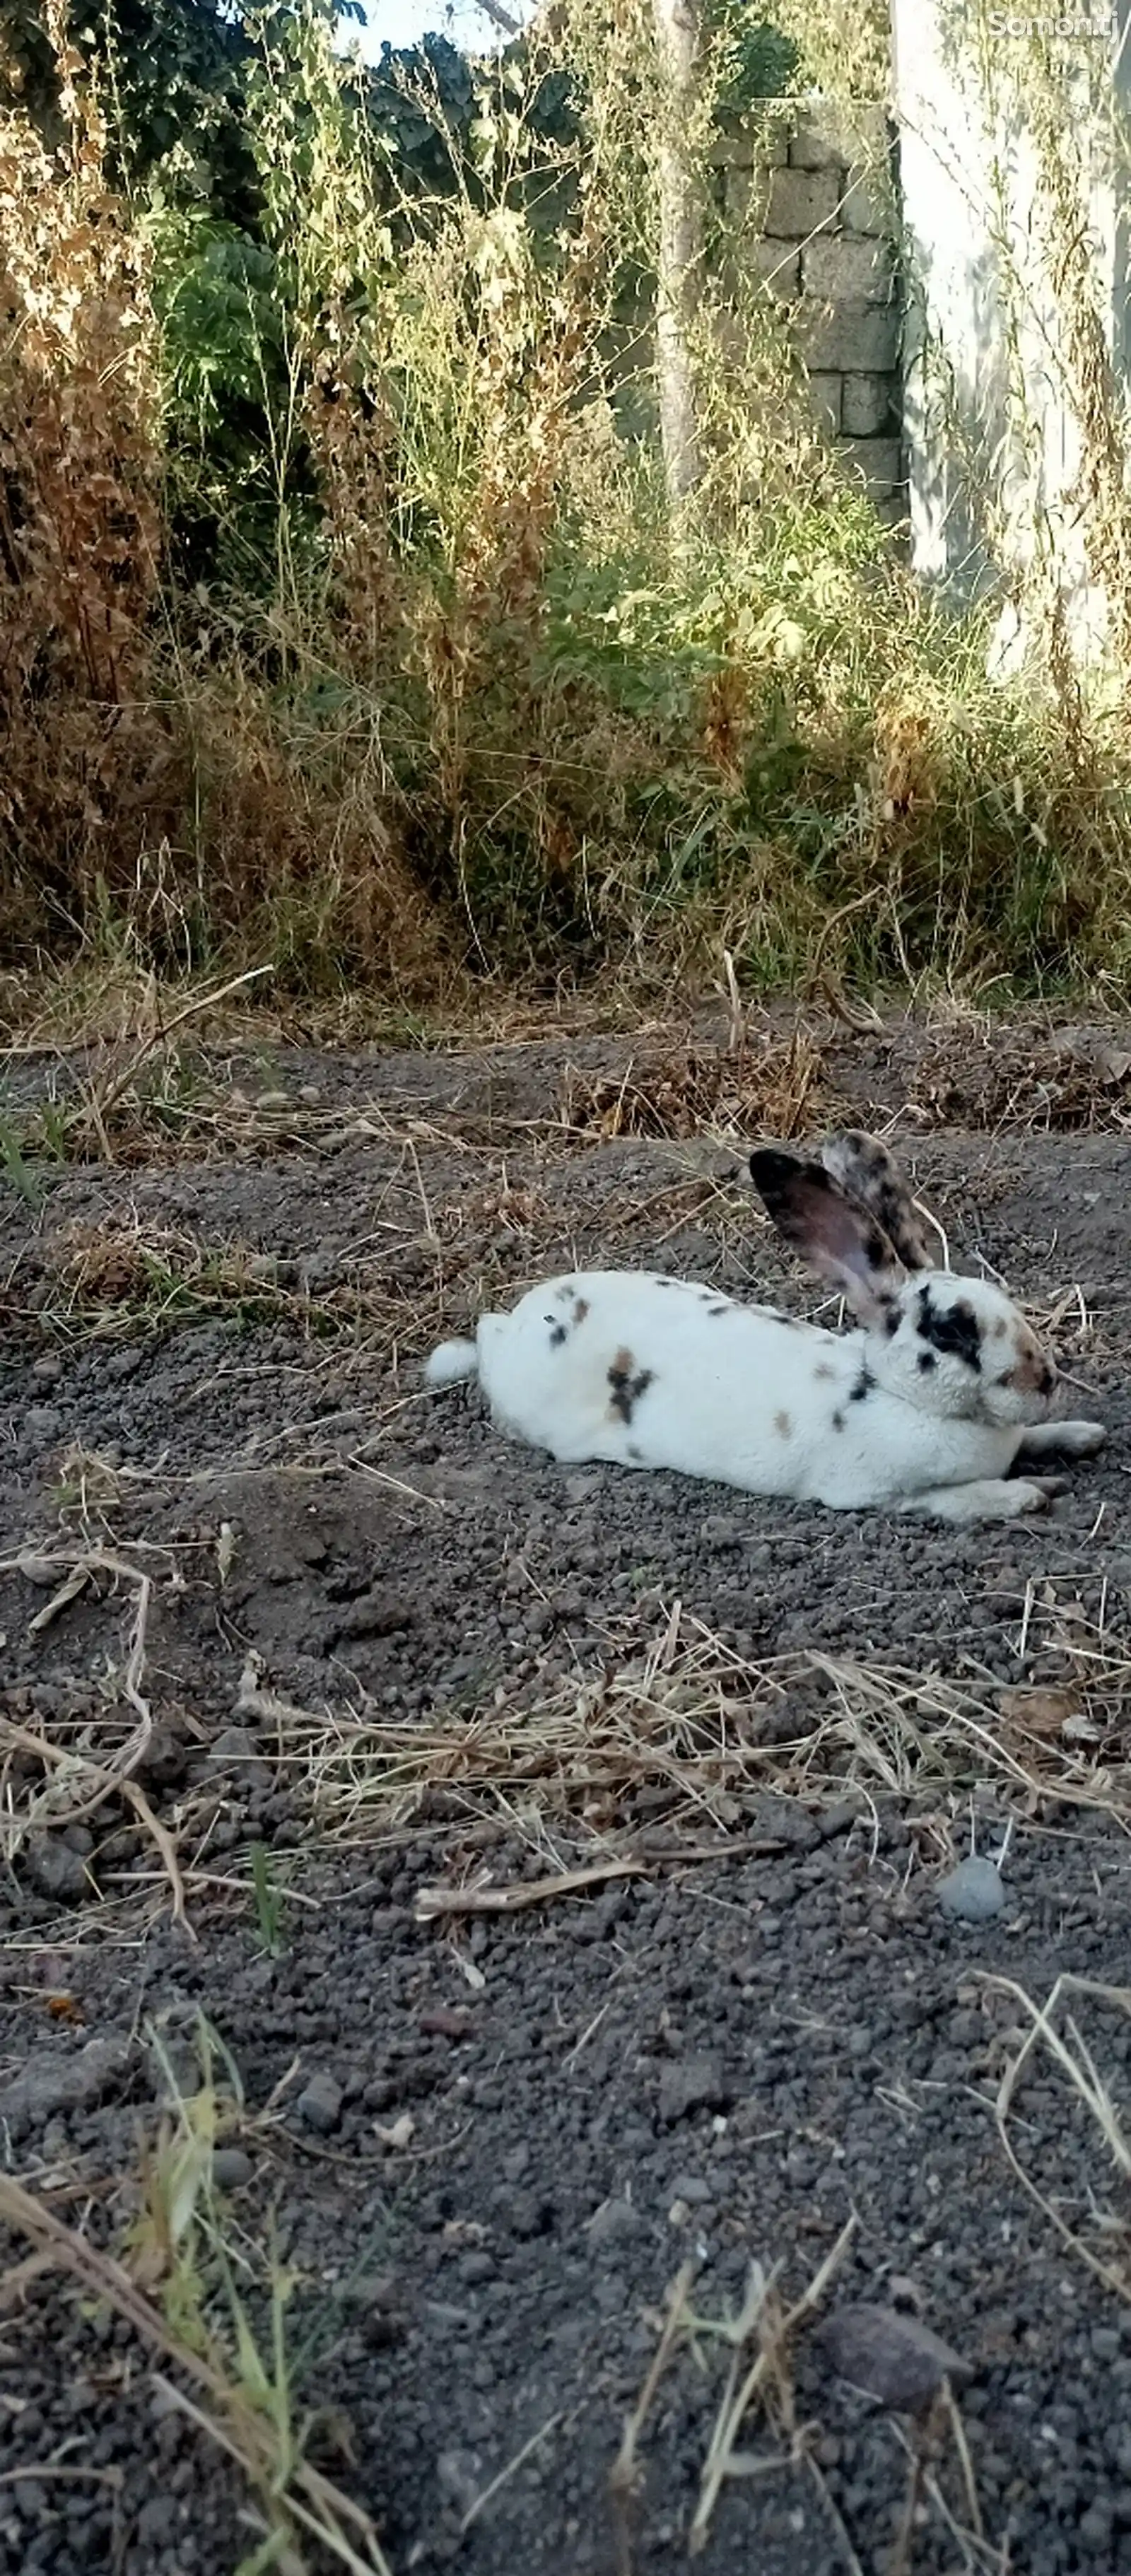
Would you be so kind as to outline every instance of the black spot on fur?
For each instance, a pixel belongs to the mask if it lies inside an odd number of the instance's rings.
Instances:
[[[976,1316],[968,1301],[960,1299],[948,1308],[940,1309],[932,1304],[929,1290],[923,1286],[918,1295],[917,1333],[938,1352],[957,1357],[977,1373],[981,1368],[981,1336]]]
[[[857,1380],[850,1390],[849,1401],[859,1402],[864,1400],[875,1387],[876,1381],[867,1366],[866,1362],[862,1362]]]
[[[923,1351],[918,1356],[917,1365],[920,1372],[925,1374],[933,1371],[937,1365],[936,1355],[931,1351]]]
[[[911,1201],[909,1189],[891,1153],[880,1140],[859,1131],[851,1131],[829,1141],[822,1154],[826,1164],[849,1194],[874,1215],[903,1265],[911,1271],[929,1266],[926,1243]]]
[[[608,1381],[611,1392],[611,1408],[626,1425],[631,1423],[636,1405],[653,1381],[654,1372],[644,1368],[634,1373],[630,1355],[621,1352],[608,1371]]]
[[[893,1337],[899,1329],[900,1315],[898,1307],[892,1304],[887,1304],[884,1314],[884,1331],[889,1338]]]
[[[711,1316],[716,1317],[729,1313],[731,1311],[729,1302],[725,1303],[713,1305],[709,1310]]]
[[[832,1420],[833,1428],[838,1432],[843,1432],[845,1425],[843,1413],[838,1410],[833,1415]]]
[[[626,1454],[628,1459],[633,1462],[638,1463],[642,1462],[643,1453],[637,1445],[629,1443],[626,1447]]]
[[[891,1269],[894,1257],[892,1243],[882,1234],[873,1211],[841,1187],[839,1182],[824,1166],[774,1148],[758,1148],[749,1157],[749,1170],[766,1208],[782,1237],[810,1258],[813,1239],[825,1237],[836,1212],[852,1206],[857,1243],[874,1273]],[[860,1219],[870,1219],[866,1236],[858,1233]]]
[[[544,1318],[550,1327],[550,1347],[554,1349],[558,1348],[567,1340],[567,1328],[563,1322],[551,1315]]]

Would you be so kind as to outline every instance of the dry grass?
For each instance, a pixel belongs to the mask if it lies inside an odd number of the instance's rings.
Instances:
[[[56,2271],[99,2310],[109,2309],[131,2329],[151,2367],[154,2387],[234,2466],[250,2498],[236,2516],[257,2535],[254,2556],[241,2564],[301,2576],[330,2562],[356,2576],[389,2576],[388,2564],[371,2518],[308,2456],[317,2420],[300,2400],[286,2333],[286,2308],[296,2282],[270,2245],[257,2242],[246,2226],[230,2231],[212,2181],[213,2153],[233,2107],[223,2077],[235,2071],[205,2025],[200,2026],[201,2088],[188,2096],[170,2083],[171,2103],[156,2137],[143,2148],[137,2215],[121,2257],[97,2246],[85,2226],[69,2227],[47,2203],[11,2176],[0,2176],[0,2223],[33,2249],[18,2278]]]
[[[834,1105],[822,1080],[822,1055],[812,1037],[798,1026],[787,1041],[764,1034],[760,1040],[750,1037],[742,1019],[724,1048],[689,1043],[657,1058],[644,1051],[639,1065],[634,1055],[622,1075],[592,1075],[567,1067],[560,1095],[561,1122],[574,1134],[602,1137],[645,1136],[673,1139],[773,1135],[788,1141],[819,1123],[830,1123]]]
[[[811,2449],[815,2428],[798,2422],[793,2385],[793,2349],[800,2333],[813,2320],[849,2249],[857,2224],[852,2217],[800,2296],[786,2308],[778,2287],[780,2264],[767,2274],[759,2261],[752,2263],[743,2306],[736,2317],[710,2318],[696,2313],[691,2300],[693,2266],[685,2265],[670,2288],[654,2357],[630,2417],[609,2479],[617,2536],[619,2576],[633,2576],[632,2510],[643,2479],[640,2439],[664,2375],[680,2352],[714,2339],[729,2346],[731,2355],[726,2384],[702,2467],[699,2497],[688,2535],[688,2553],[694,2560],[707,2545],[716,2508],[726,2480],[764,2476],[806,2460],[827,2499],[827,2490]],[[738,2437],[749,2415],[762,2411],[773,2450],[755,2459],[737,2449]]]
[[[539,192],[575,211],[548,233],[522,220],[532,174],[513,114],[479,122],[474,181],[402,202],[322,21],[264,22],[245,137],[263,199],[247,249],[268,281],[243,318],[210,302],[206,224],[184,220],[176,155],[158,175],[163,220],[108,188],[104,132],[59,0],[45,17],[58,62],[60,150],[48,154],[18,100],[0,122],[3,450],[0,859],[9,960],[25,966],[55,952],[175,977],[275,960],[281,989],[334,1004],[361,985],[408,1013],[458,1007],[473,986],[610,984],[663,995],[682,971],[701,979],[725,949],[767,988],[1065,979],[1091,991],[1126,977],[1127,726],[1120,713],[1088,723],[1049,686],[998,692],[985,680],[983,623],[939,619],[815,434],[777,309],[748,255],[759,189],[710,276],[694,355],[708,469],[687,542],[676,544],[648,440],[654,400],[647,314],[625,327],[624,297],[656,257],[655,62],[646,12],[610,25],[583,0],[545,15],[520,87],[577,74],[588,94],[586,139],[559,148],[541,128]],[[1095,541],[1108,537],[1120,449],[1113,388],[1094,387],[1086,416]],[[836,39],[837,83],[880,77],[877,8]],[[208,493],[203,579],[184,574],[178,508]],[[258,388],[250,427],[227,421],[213,371],[224,335],[231,382]],[[696,144],[706,147],[727,41],[705,48]],[[1072,372],[1088,373],[1076,296],[1065,332]],[[1070,199],[1077,175],[1061,156],[1048,184]],[[1069,203],[1073,276],[1087,228]]]
[[[1000,2140],[1015,2176],[1064,2244],[1117,2297],[1131,2307],[1131,2115],[1125,2072],[1108,2082],[1097,2065],[1098,2040],[1090,2042],[1080,2025],[1085,2011],[1125,2023],[1131,2019],[1131,1991],[1068,1974],[1059,1977],[1043,2005],[1038,2006],[1020,1985],[999,1976],[986,1977],[987,1988],[1016,2006],[1021,2019],[1012,2054],[1000,2082],[995,2106]],[[1025,2076],[1042,2057],[1063,2080],[1086,2122],[1085,2134],[1106,2170],[1103,2182],[1093,2173],[1092,2152],[1085,2152],[1085,2187],[1081,2189],[1078,2164],[1074,2177],[1046,2175],[1039,2183],[1029,2166],[1032,2133],[1023,2111]],[[1079,2146],[1079,2120],[1069,2130],[1073,2147]],[[1015,2131],[1021,2133],[1025,2145],[1015,2143]],[[1070,2206],[1075,2224],[1064,2213]]]
[[[634,2576],[633,2515],[646,2473],[640,2440],[663,2380],[683,2353],[695,2356],[699,2383],[705,2374],[705,2349],[716,2343],[730,2352],[727,2376],[704,2453],[696,2502],[686,2537],[692,2562],[709,2546],[718,2507],[730,2483],[762,2481],[788,2471],[807,2470],[817,2490],[821,2512],[835,2537],[836,2559],[849,2576],[863,2576],[862,2563],[818,2459],[823,2423],[800,2412],[795,2376],[798,2351],[815,2325],[852,2244],[858,2220],[852,2216],[798,2296],[787,2303],[781,2286],[785,2263],[751,2262],[744,2299],[737,2315],[710,2316],[698,2312],[692,2299],[693,2265],[685,2265],[671,2286],[662,2318],[656,2318],[657,2345],[610,2476],[619,2576]],[[907,2457],[904,2505],[886,2576],[908,2576],[916,2532],[928,2503],[974,2576],[1008,2576],[1008,2543],[1000,2550],[987,2542],[962,2418],[945,2372],[946,2346],[939,2343],[932,2357],[939,2375],[935,2395],[917,2413],[909,2434],[891,2413],[892,2428]],[[947,2438],[955,2451],[964,2520],[960,2520],[943,2490],[937,2466]],[[756,2449],[747,2445],[754,2425],[763,2436]],[[887,2401],[893,2410],[901,2401],[893,2393]]]
[[[566,1682],[529,1681],[467,1715],[443,1709],[412,1723],[379,1719],[371,1711],[279,1710],[273,1756],[334,1842],[369,1841],[377,1831],[408,1823],[422,1797],[453,1819],[491,1814],[512,1825],[567,1820],[592,1838],[633,1836],[633,1796],[645,1786],[670,1792],[664,1835],[718,1835],[720,1853],[752,1802],[771,1790],[817,1802],[853,1796],[866,1814],[888,1797],[937,1815],[938,1846],[946,1849],[946,1822],[977,1787],[1031,1818],[1053,1803],[1109,1813],[1131,1826],[1131,1768],[1123,1735],[1131,1677],[1131,1646],[1048,1587],[1052,1596],[1030,1618],[1028,1644],[1064,1671],[1059,1685],[1016,1688],[804,1650],[752,1664],[724,1645],[676,1603],[647,1647],[641,1646],[638,1620],[611,1634],[602,1671]]]
[[[278,1278],[280,1263],[237,1242],[207,1247],[183,1228],[143,1222],[135,1215],[91,1223],[77,1221],[49,1240],[46,1257],[54,1291],[49,1307],[38,1311],[64,1341],[117,1339],[147,1329],[155,1333],[209,1314],[234,1311],[250,1322],[286,1317],[304,1331],[328,1332],[369,1322],[389,1301],[344,1284],[317,1299]]]
[[[1089,1612],[1069,1589],[1048,1584],[1026,1604],[1021,1647],[1056,1679],[1004,1688],[981,1679],[801,1650],[755,1663],[737,1655],[676,1603],[644,1644],[640,1616],[610,1632],[601,1668],[566,1680],[543,1669],[466,1707],[439,1706],[414,1721],[391,1719],[365,1702],[305,1708],[273,1688],[258,1662],[248,1665],[237,1715],[253,1721],[257,1752],[303,1822],[308,1847],[345,1852],[445,1826],[456,1877],[435,1905],[508,1908],[512,1899],[477,1859],[485,1837],[517,1837],[530,1853],[528,1902],[545,1902],[595,1877],[740,1857],[767,1794],[857,1806],[864,1825],[889,1800],[915,1813],[921,1857],[934,1868],[962,1854],[972,1799],[1035,1822],[1056,1807],[1107,1815],[1131,1831],[1131,1767],[1125,1746],[1131,1646],[1108,1622],[1105,1601]],[[160,1821],[132,1774],[144,1756],[153,1680],[144,1689],[143,1635],[136,1606],[123,1658],[108,1657],[97,1717],[88,1706],[53,1721],[50,1740],[21,1721],[2,1716],[4,1845],[11,1858],[32,1835],[125,1801],[160,1850],[157,1880],[132,1869],[124,1884],[139,1895],[164,1883],[178,1912],[211,1888],[210,1833],[227,1796],[222,1772],[178,1803],[175,1829]],[[35,1633],[83,1589],[117,1616],[122,1585],[142,1607],[158,1583],[182,1584],[180,1565],[94,1540],[86,1538],[45,1558],[15,1558],[0,1569],[54,1587]],[[82,1509],[105,1526],[113,1509],[113,1488],[99,1487],[85,1462]],[[226,1536],[220,1528],[196,1568],[223,1586]],[[253,1895],[245,1857],[228,1880]]]
[[[352,1063],[338,1105],[333,1052],[319,1081],[308,1052],[328,1033],[326,1019],[298,1027],[266,1006],[259,1017],[230,1005],[257,984],[250,973],[173,1005],[153,983],[100,986],[82,1006],[89,1032],[55,1024],[53,998],[27,1021],[27,1034],[7,1047],[8,1083],[0,1077],[0,1183],[37,1208],[63,1170],[84,1163],[129,1170],[212,1162],[255,1163],[280,1154],[320,1159],[357,1143],[398,1159],[387,1179],[394,1196],[401,1170],[410,1168],[427,1239],[463,1231],[475,1211],[461,1202],[430,1207],[421,1171],[429,1147],[464,1163],[478,1156],[516,1220],[523,1196],[508,1175],[515,1156],[533,1159],[537,1172],[588,1145],[631,1138],[734,1151],[760,1136],[800,1140],[836,1123],[1018,1134],[1049,1130],[1125,1132],[1131,1119],[1131,1045],[1120,1023],[1062,1027],[1042,1015],[1005,1026],[954,1001],[915,1018],[874,1023],[866,1056],[840,1016],[800,1007],[767,1015],[742,1002],[732,969],[723,1029],[717,1008],[700,1011],[691,1027],[642,1015],[638,1001],[621,996],[621,1035],[598,1037],[601,1010],[556,1013],[550,1024],[514,1005],[440,1031],[385,1022],[384,1036],[437,1058],[434,1077],[394,1064],[360,1103]]]

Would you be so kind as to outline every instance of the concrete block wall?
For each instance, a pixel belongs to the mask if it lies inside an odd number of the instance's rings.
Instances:
[[[808,372],[815,416],[846,463],[859,470],[882,516],[895,525],[906,518],[906,462],[903,448],[900,289],[891,127],[882,107],[840,108],[833,101],[772,102],[716,139],[712,155],[720,211],[756,231],[754,254],[763,283],[785,305],[795,346]]]

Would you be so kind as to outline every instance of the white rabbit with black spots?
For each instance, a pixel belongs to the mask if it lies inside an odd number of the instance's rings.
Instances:
[[[1010,1519],[1044,1510],[1065,1480],[1010,1472],[1053,1457],[1091,1457],[1106,1437],[1100,1423],[1048,1420],[1057,1374],[1024,1317],[1000,1288],[932,1268],[910,1194],[887,1149],[874,1138],[852,1134],[829,1139],[818,1163],[769,1147],[751,1154],[751,1175],[780,1234],[842,1295],[858,1323],[839,1334],[685,1281],[650,1273],[602,1271],[564,1275],[528,1292],[511,1312],[481,1317],[474,1341],[444,1343],[426,1364],[426,1381],[435,1387],[478,1376],[498,1428],[564,1462],[605,1461],[643,1470],[672,1470],[759,1494],[847,1509],[879,1508],[960,1522]]]

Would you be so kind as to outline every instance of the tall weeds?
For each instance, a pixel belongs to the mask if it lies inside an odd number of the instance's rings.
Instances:
[[[1005,693],[985,681],[986,617],[949,622],[913,584],[862,496],[843,483],[809,421],[803,383],[752,253],[758,206],[721,241],[708,195],[711,116],[735,79],[733,31],[722,19],[708,52],[700,135],[710,260],[693,339],[705,469],[697,504],[673,544],[656,456],[649,308],[656,234],[655,45],[643,0],[572,0],[503,63],[459,149],[434,59],[399,70],[405,126],[430,143],[414,176],[390,152],[358,69],[334,53],[325,0],[271,1],[250,20],[243,135],[254,212],[223,213],[170,164],[142,170],[121,145],[113,79],[92,83],[52,0],[63,148],[41,139],[17,98],[0,121],[0,948],[10,963],[95,943],[164,972],[271,958],[297,991],[330,992],[352,982],[417,1002],[467,979],[625,974],[656,987],[726,944],[765,987],[832,971],[868,980],[1009,977],[1027,986],[1125,976],[1128,739],[1114,716],[1090,766],[1066,755],[1084,719],[1049,688]]]

